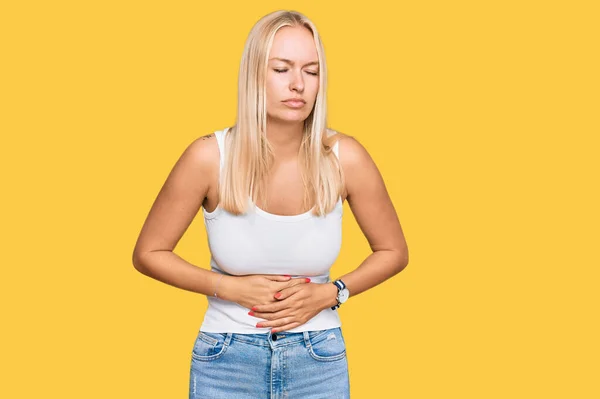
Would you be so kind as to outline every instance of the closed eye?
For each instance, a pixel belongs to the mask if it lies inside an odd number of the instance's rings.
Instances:
[[[275,69],[273,70],[277,73],[284,73],[288,71],[288,69]],[[318,76],[318,72],[306,71],[304,71],[310,75],[314,76]]]

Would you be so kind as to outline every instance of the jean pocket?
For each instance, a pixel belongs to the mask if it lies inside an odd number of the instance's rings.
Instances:
[[[201,361],[211,361],[219,358],[224,354],[228,347],[227,338],[228,334],[207,332],[200,331],[197,336],[192,352],[192,358]]]
[[[333,361],[342,359],[346,357],[346,346],[340,327],[326,330],[309,332],[309,344],[308,351],[312,358],[319,361]]]

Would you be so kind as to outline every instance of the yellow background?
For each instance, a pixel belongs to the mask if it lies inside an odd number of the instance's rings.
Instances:
[[[1,369],[0,398],[187,398],[191,349],[205,311],[205,297],[160,283],[135,271],[130,258],[140,228],[161,185],[184,148],[196,138],[235,123],[238,65],[248,31],[261,16],[277,9],[296,9],[311,17],[322,33],[330,74],[329,103],[331,127],[359,138],[378,164],[398,212],[410,250],[410,265],[399,275],[349,301],[340,309],[347,346],[353,398],[600,398],[598,325],[599,127],[599,14],[592,1],[469,1],[381,2],[311,1],[213,2],[187,1],[4,2],[0,11],[0,106],[2,192]],[[333,278],[354,269],[369,253],[369,248],[346,205],[343,252],[332,270]],[[209,257],[201,212],[176,248],[177,253],[197,266],[207,268]]]

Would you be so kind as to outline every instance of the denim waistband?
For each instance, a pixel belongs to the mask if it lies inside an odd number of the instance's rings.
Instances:
[[[303,341],[308,346],[318,338],[325,334],[335,332],[342,329],[339,327],[329,329],[299,332],[282,332],[254,334],[230,333],[223,333],[203,332],[206,334],[213,337],[213,338],[219,336],[227,346],[233,340],[257,346],[276,347],[289,345],[299,343]]]

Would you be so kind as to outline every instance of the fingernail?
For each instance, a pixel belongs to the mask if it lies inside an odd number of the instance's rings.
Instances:
[[[251,310],[248,314],[251,316],[254,316],[254,312],[252,311]]]
[[[311,279],[310,278],[306,278],[306,282],[309,283],[311,282]]]
[[[257,327],[259,328],[263,326],[259,324],[261,323],[257,323],[256,326]]]
[[[257,309],[258,311],[257,306],[254,306],[250,309],[253,311],[257,311]]]
[[[281,293],[277,293],[276,295],[275,293],[275,298],[279,298],[281,295]]]
[[[286,275],[288,274],[284,275],[284,277],[292,278],[291,277],[291,275]]]

